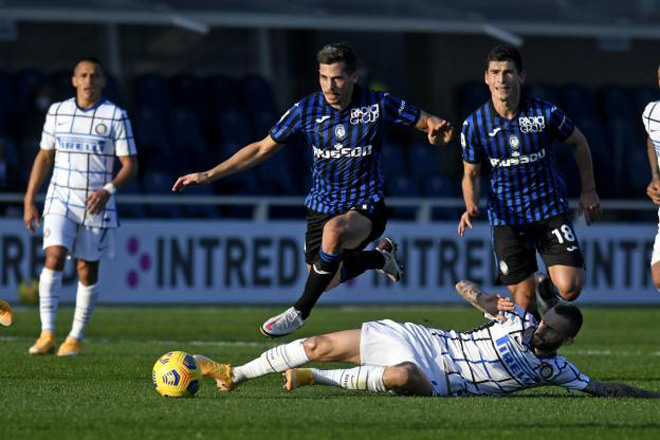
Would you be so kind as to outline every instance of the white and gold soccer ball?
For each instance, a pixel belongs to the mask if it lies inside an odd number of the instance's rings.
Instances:
[[[161,396],[174,398],[187,397],[193,397],[198,392],[201,378],[201,371],[192,355],[182,351],[172,351],[165,354],[158,359],[154,365],[152,375],[152,379],[156,390]]]

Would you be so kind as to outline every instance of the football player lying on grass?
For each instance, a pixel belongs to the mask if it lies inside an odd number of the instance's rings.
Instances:
[[[455,288],[460,295],[490,318],[490,323],[466,332],[434,329],[411,323],[401,323],[385,320],[364,323],[361,328],[301,339],[272,348],[247,364],[236,367],[216,362],[202,355],[195,355],[204,376],[214,378],[220,391],[232,391],[242,382],[272,373],[283,373],[286,389],[291,390],[302,386],[321,385],[406,395],[443,397],[451,396],[503,395],[528,388],[549,385],[582,391],[595,396],[616,397],[659,398],[660,393],[617,383],[605,383],[589,378],[556,352],[560,347],[571,343],[580,330],[583,319],[580,310],[572,305],[558,305],[547,312],[539,324],[534,317],[505,297],[487,294],[471,281],[460,281]],[[353,368],[329,370],[299,367],[309,362],[343,362],[358,365]]]

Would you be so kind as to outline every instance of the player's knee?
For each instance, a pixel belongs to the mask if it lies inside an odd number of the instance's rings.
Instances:
[[[403,389],[408,388],[417,383],[418,383],[421,378],[421,372],[418,366],[410,362],[405,362],[395,366],[388,367],[385,371],[383,378],[384,385],[389,389]]]
[[[559,294],[564,300],[569,301],[573,301],[578,298],[581,292],[582,288],[582,283],[578,277],[573,277],[564,279],[554,284]]]
[[[45,259],[44,266],[51,270],[57,271],[61,271],[64,269],[65,261],[65,256],[57,253],[46,253]]]
[[[331,351],[332,347],[331,341],[327,337],[321,336],[314,336],[304,340],[303,345],[305,352],[307,356],[310,361],[320,360]]]

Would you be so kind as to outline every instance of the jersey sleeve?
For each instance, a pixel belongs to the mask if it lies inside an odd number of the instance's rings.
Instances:
[[[660,101],[648,103],[645,108],[642,115],[642,121],[645,129],[648,135],[653,139],[652,132],[660,130]],[[656,138],[657,138],[657,134],[654,133]]]
[[[287,110],[279,120],[272,128],[269,133],[274,141],[279,144],[283,144],[287,142],[287,140],[302,128],[302,110],[299,102],[292,106],[289,110]]]
[[[55,149],[55,128],[56,106],[60,104],[54,104],[49,107],[45,120],[39,145],[41,149],[50,150]]]
[[[390,93],[383,93],[381,101],[384,109],[384,114],[385,122],[406,126],[414,126],[420,118],[421,113],[421,109]]]
[[[474,164],[480,163],[482,160],[482,152],[481,147],[477,139],[474,126],[469,120],[465,120],[462,125],[460,138],[461,142],[462,156],[463,161]]]
[[[114,121],[113,140],[115,147],[115,156],[125,156],[136,155],[137,153],[131,124],[127,114],[124,110],[120,110],[120,117]]]
[[[530,328],[536,328],[538,325],[536,318],[530,313],[525,310],[518,305],[515,305],[513,311],[500,311],[499,315],[506,318],[506,324],[510,332],[524,331]]]
[[[549,126],[552,136],[559,141],[564,141],[572,134],[575,126],[572,120],[566,116],[564,112],[555,105],[551,105],[550,104],[549,115]]]
[[[549,362],[545,361],[541,368],[541,375],[548,383],[571,390],[582,390],[589,384],[590,378],[586,375],[580,372],[576,366],[569,362],[562,356],[557,356]]]

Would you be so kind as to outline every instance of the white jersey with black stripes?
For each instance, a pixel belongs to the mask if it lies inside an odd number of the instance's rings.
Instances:
[[[504,321],[494,320],[487,324],[467,332],[431,330],[440,345],[442,362],[448,381],[450,395],[501,395],[527,388],[545,385],[555,385],[574,390],[583,390],[590,380],[562,356],[539,357],[535,355],[531,345],[532,336],[538,325],[534,316],[517,306],[513,312],[500,312],[505,317]]]
[[[115,156],[136,155],[136,149],[131,126],[125,111],[106,99],[89,109],[81,109],[77,105],[74,97],[65,101],[52,104],[47,114],[40,143],[40,149],[55,150],[54,168],[46,198],[43,214],[64,216],[84,226],[103,228],[117,228],[118,222],[114,195],[99,214],[91,215],[86,208],[86,200],[90,194],[112,181]]]

